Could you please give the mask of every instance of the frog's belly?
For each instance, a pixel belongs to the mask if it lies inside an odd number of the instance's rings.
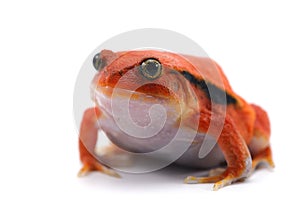
[[[129,152],[151,154],[153,152],[159,152],[157,157],[161,159],[165,158],[172,161],[185,166],[207,168],[217,166],[224,161],[224,157],[220,149],[217,144],[205,157],[200,159],[198,155],[201,146],[204,140],[208,139],[214,142],[212,138],[206,137],[206,134],[197,133],[198,125],[196,123],[200,120],[188,117],[199,109],[196,104],[173,104],[170,100],[153,97],[143,94],[139,94],[139,98],[129,100],[122,96],[114,96],[113,101],[102,93],[100,91],[96,96],[96,102],[102,112],[102,116],[99,120],[100,127],[107,135],[112,142],[119,147]],[[152,109],[154,105],[159,105],[164,107],[164,109],[159,108],[158,110]],[[134,123],[141,127],[148,127],[145,129],[135,128]],[[120,91],[123,95],[129,93],[126,91]],[[160,125],[163,120],[163,126],[155,131]],[[150,110],[153,114],[150,120]],[[129,113],[125,112],[127,107]],[[165,113],[166,118],[162,118]],[[151,135],[151,132],[156,133]],[[164,110],[166,112],[160,112]]]
[[[130,152],[139,153],[143,153],[152,152],[164,147],[170,143],[170,141],[174,139],[176,134],[177,134],[176,130],[167,125],[157,134],[155,136],[147,138],[139,138],[133,137],[127,134],[120,130],[113,120],[101,120],[101,126],[103,130],[111,141],[120,148]],[[193,140],[189,142],[188,147],[184,152],[181,152],[180,156],[173,162],[183,166],[197,168],[210,168],[218,166],[222,164],[225,160],[222,152],[217,143],[208,154],[203,158],[199,158],[199,151],[204,139],[213,140],[210,136],[205,138],[206,134],[197,133]],[[168,151],[168,154],[163,153],[165,157],[170,157],[172,153],[178,150],[176,147],[179,145],[186,145],[187,140],[181,139],[172,151]],[[195,134],[193,133],[188,133],[188,128],[186,134]]]

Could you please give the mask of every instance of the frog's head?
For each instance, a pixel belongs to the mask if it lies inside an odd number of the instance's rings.
[[[169,134],[162,139],[160,136],[156,136],[153,140],[160,140],[154,145],[148,145],[149,141],[145,143],[136,143],[128,139],[123,141],[130,141],[139,146],[149,146],[147,150],[152,150],[160,148],[169,143],[175,134],[178,127],[184,123],[185,125],[196,131],[198,122],[197,118],[192,115],[199,113],[197,96],[187,77],[182,74],[193,67],[189,62],[179,55],[174,53],[151,50],[125,51],[116,53],[108,50],[104,50],[94,56],[93,65],[98,72],[94,78],[91,90],[93,100],[103,113],[102,128],[105,132],[116,133],[119,131],[115,123],[124,131],[138,137],[151,137],[160,130]],[[144,148],[135,147],[137,151]],[[131,145],[133,149],[136,145]],[[187,125],[187,123],[191,123],[192,125]],[[121,134],[114,137],[120,137]],[[129,121],[130,117],[132,121]]]
[[[134,91],[152,96],[165,98],[169,99],[179,95],[181,98],[187,92],[186,83],[186,79],[182,76],[181,72],[190,70],[194,67],[190,63],[181,56],[173,53],[152,50],[142,51],[133,51],[119,52],[115,53],[108,50],[103,50],[94,56],[93,64],[98,73],[95,77],[94,82],[94,86],[101,88],[105,87],[114,88],[119,88],[131,91]]]
[[[134,92],[136,96],[143,94],[157,98],[172,100],[179,100],[185,104],[194,106],[195,102],[201,99],[200,104],[206,106],[211,102],[219,104],[227,104],[236,103],[236,99],[232,90],[227,80],[222,71],[215,62],[208,58],[202,57],[202,58],[178,54],[164,51],[150,50],[125,51],[116,53],[109,50],[103,50],[94,56],[93,65],[98,72],[93,81],[93,89],[107,96],[111,96],[111,91],[118,89],[122,89],[127,91]]]

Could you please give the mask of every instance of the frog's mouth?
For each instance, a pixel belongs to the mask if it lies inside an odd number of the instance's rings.
[[[181,117],[181,113],[186,109],[183,108],[185,105],[179,101],[176,101],[173,99],[159,96],[151,95],[145,93],[119,88],[113,88],[108,86],[102,87],[98,87],[92,90],[92,98],[97,106],[98,106],[103,113],[105,117],[112,117],[116,122],[124,120],[130,122],[134,123],[138,126],[145,127],[149,128],[149,124],[153,123],[157,127],[160,123],[158,122],[166,121],[166,117],[177,120]]]

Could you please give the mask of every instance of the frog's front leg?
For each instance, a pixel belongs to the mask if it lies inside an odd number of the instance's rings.
[[[252,165],[252,161],[250,153],[246,144],[243,138],[236,130],[233,124],[230,120],[226,119],[225,122],[224,127],[218,139],[218,143],[225,157],[227,163],[227,167],[225,171],[219,175],[208,177],[198,177],[190,176],[185,179],[185,183],[215,183],[212,190],[217,190],[221,188],[234,182],[242,180],[248,177],[251,172]],[[202,124],[206,124],[203,121]]]
[[[94,151],[95,151],[95,148],[97,141],[98,130],[100,129],[99,125],[97,121],[101,116],[101,111],[97,108],[88,108],[84,113],[80,128],[79,143],[80,159],[83,165],[83,166],[78,173],[78,176],[82,176],[86,174],[91,171],[99,171],[106,174],[117,177],[120,177],[115,171],[107,167],[102,164],[97,160],[97,156]]]

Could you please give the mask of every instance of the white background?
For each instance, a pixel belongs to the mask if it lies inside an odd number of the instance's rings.
[[[295,1],[262,1],[243,3],[239,1],[210,1],[210,3],[198,1],[145,1],[85,1],[81,3],[74,1],[0,1],[0,90],[1,94],[0,113],[1,124],[0,153],[1,164],[0,169],[0,199],[55,199],[60,198],[77,199],[136,198],[151,199],[159,197],[185,199],[190,198],[199,199],[203,198],[218,199],[249,199],[297,196],[299,173],[298,164],[299,128],[299,82],[300,52],[299,7]],[[265,108],[270,115],[272,126],[272,135],[271,139],[276,167],[274,171],[260,170],[245,182],[224,188],[217,192],[211,192],[212,184],[196,185],[182,185],[183,175],[170,171],[139,175],[131,175],[123,174],[123,179],[114,179],[97,173],[81,179],[77,178],[76,174],[80,166],[77,147],[77,130],[73,117],[73,91],[76,78],[82,64],[91,51],[104,41],[117,34],[134,29],[148,27],[170,29],[181,33],[192,39],[205,49],[209,56],[217,61],[223,68],[236,92],[250,102],[254,102]]]

